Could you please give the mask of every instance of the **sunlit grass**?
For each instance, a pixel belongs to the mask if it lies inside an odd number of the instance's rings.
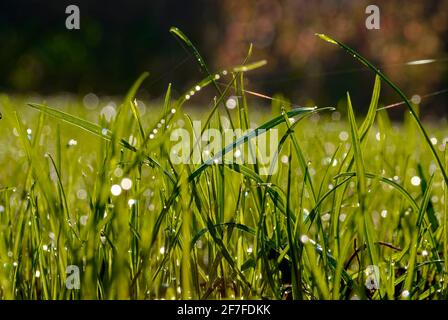
[[[379,111],[381,80],[396,88],[382,73],[372,80],[371,101],[367,115],[363,118],[347,93],[345,104],[337,110],[330,108],[299,108],[284,101],[273,100],[269,108],[255,108],[244,87],[244,73],[262,66],[265,62],[249,63],[251,50],[242,66],[211,74],[195,46],[177,29],[171,29],[194,54],[207,77],[177,98],[169,86],[162,102],[136,102],[137,92],[148,74],[139,77],[118,107],[107,106],[108,100],[86,109],[85,103],[72,100],[64,106],[39,104],[1,96],[3,118],[0,122],[0,298],[7,299],[281,299],[446,299],[448,294],[446,274],[448,263],[444,260],[447,250],[447,192],[446,183],[448,130],[441,124],[423,124],[418,117],[418,107],[405,99],[412,113],[407,113],[403,123],[393,123],[385,110]],[[173,164],[170,160],[172,129],[182,127],[195,136],[191,126],[194,119],[203,120],[201,131],[212,128],[254,129],[201,164]],[[257,164],[216,164],[214,160],[243,146],[252,147],[249,138],[260,134],[261,130],[279,129],[279,143],[276,151],[279,170],[270,175],[262,175]],[[202,89],[215,90],[216,96],[207,112],[186,112],[184,106],[195,102]],[[80,290],[69,290],[66,286],[66,269],[70,264],[80,267]],[[372,283],[367,272],[374,265],[379,272],[379,281]],[[231,96],[238,97],[235,108],[226,108],[226,100]]]

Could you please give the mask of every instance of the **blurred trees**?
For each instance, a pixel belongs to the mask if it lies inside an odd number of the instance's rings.
[[[430,92],[445,88],[447,83],[447,70],[448,0],[376,1],[381,13],[381,30],[369,30],[365,28],[365,8],[371,2],[362,0],[263,0],[177,1],[173,0],[129,1],[49,1],[45,3],[35,0],[3,0],[0,4],[0,91],[23,92],[38,91],[44,93],[63,91],[82,93],[92,91],[100,93],[123,93],[136,76],[144,70],[151,71],[151,79],[145,89],[156,95],[160,94],[169,82],[174,82],[175,88],[182,89],[201,78],[199,70],[187,53],[168,32],[170,26],[177,25],[196,43],[212,68],[222,68],[242,63],[250,43],[254,45],[254,59],[268,59],[268,65],[250,76],[250,86],[269,94],[281,92],[302,104],[311,99],[321,104],[331,103],[347,90],[362,94],[358,97],[362,104],[368,100],[373,76],[340,50],[321,41],[314,36],[315,32],[326,33],[352,46],[381,67],[410,94]],[[65,7],[70,4],[79,5],[81,13],[81,31],[65,30]],[[408,61],[432,58],[439,60],[431,64],[415,66],[404,65]],[[445,103],[447,98],[438,97],[438,105]]]

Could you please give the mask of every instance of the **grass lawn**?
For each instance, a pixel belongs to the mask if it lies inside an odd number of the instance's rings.
[[[167,90],[165,99],[157,105],[148,103],[145,110],[134,99],[147,74],[139,78],[117,106],[86,108],[82,100],[26,105],[29,99],[1,96],[0,151],[0,298],[7,299],[336,299],[446,299],[448,262],[444,260],[448,249],[447,158],[448,129],[445,123],[421,123],[418,117],[418,106],[408,101],[401,108],[408,111],[403,122],[393,123],[385,110],[381,110],[381,86],[390,86],[402,95],[392,82],[351,49],[325,36],[320,37],[339,46],[372,70],[372,87],[365,92],[371,99],[368,115],[362,116],[348,98],[341,108],[302,108],[274,99],[270,107],[262,109],[250,104],[244,86],[244,74],[262,66],[265,62],[245,63],[238,67],[212,74],[179,97]],[[189,133],[192,147],[202,132],[211,128],[224,136],[225,129],[240,129],[241,135],[219,150],[200,155],[199,163],[173,163],[173,147],[179,142],[170,140],[173,131],[181,128]],[[277,144],[269,152],[275,156],[268,167],[273,174],[263,174],[260,157],[254,164],[238,160],[242,154],[259,153],[252,142],[263,135],[263,130],[279,134]],[[204,89],[216,91],[216,98],[200,113],[186,109]],[[206,74],[208,69],[194,46],[178,29],[173,31],[195,56]],[[199,131],[193,129],[194,120],[201,120]],[[233,162],[220,161],[227,154]],[[217,86],[218,77],[225,87]]]

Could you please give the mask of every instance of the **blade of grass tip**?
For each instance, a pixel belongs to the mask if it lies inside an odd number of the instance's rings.
[[[435,213],[435,211],[434,206],[430,198],[428,205],[428,207],[426,211],[428,219],[429,222],[432,230],[434,232],[438,229],[439,225],[439,223]],[[428,186],[428,183],[426,179],[424,174],[422,165],[418,162],[417,169],[418,173],[421,178],[421,182],[420,187],[421,185],[422,194],[425,194],[426,190]]]
[[[124,131],[126,127],[126,115],[127,107],[130,106],[132,112],[137,121],[139,126],[140,134],[142,134],[143,127],[139,121],[138,112],[134,105],[132,101],[135,97],[140,87],[145,79],[149,76],[149,72],[143,72],[138,78],[132,85],[128,91],[122,103],[118,109],[118,111],[112,126],[113,138],[113,143],[121,143],[121,138]],[[146,138],[144,134],[142,139]]]
[[[227,222],[227,223],[216,224],[212,227],[219,230],[221,227],[225,227],[231,229],[235,229],[253,236],[257,233],[254,229],[240,223],[231,222]],[[209,232],[209,227],[208,227],[201,229],[198,233],[194,235],[191,241],[190,248],[192,250],[193,250],[195,245],[200,239],[202,237]]]
[[[170,32],[178,37],[182,42],[186,44],[188,48],[193,54],[193,55],[205,73],[210,76],[211,74],[204,60],[197,49],[196,48],[189,38],[178,28],[174,26],[170,28]],[[218,87],[218,91],[219,93],[219,89]]]
[[[33,103],[28,103],[28,107],[29,106],[39,111],[56,118],[72,125],[74,125],[93,134],[103,138],[110,141],[110,134],[111,134],[110,130],[103,129],[98,125],[67,113],[45,105]]]
[[[377,258],[376,249],[374,245],[374,232],[371,217],[366,211],[366,205],[365,200],[367,188],[365,170],[361,147],[361,143],[359,138],[357,126],[349,93],[347,93],[347,99],[348,115],[349,119],[352,143],[354,151],[354,157],[357,176],[357,183],[358,197],[362,217],[360,225],[360,229],[365,235],[367,239],[368,251],[373,265],[377,265]],[[360,239],[364,239],[364,234],[360,234]],[[360,244],[363,245],[363,240]]]
[[[371,100],[369,107],[368,112],[363,122],[359,128],[359,135],[361,144],[365,144],[366,138],[370,129],[373,125],[376,117],[377,112],[377,108],[380,94],[381,84],[381,79],[377,74],[375,77],[375,81],[372,95]],[[346,171],[350,171],[354,161],[353,156],[353,151],[351,146],[347,155],[343,160],[340,167],[340,171],[344,168],[344,164],[348,161],[347,167]]]
[[[294,131],[293,131],[290,136],[294,147],[295,153],[297,157],[300,167],[304,175],[304,179],[306,183],[306,186],[308,186],[311,194],[311,205],[314,207],[317,201],[317,197],[313,183],[311,177],[308,173],[308,166],[303,152],[298,141]],[[325,232],[323,228],[321,217],[322,216],[318,215],[317,224],[318,230],[321,234],[323,239],[325,239]],[[282,109],[282,114],[285,118],[285,122],[289,130],[293,130],[290,123],[289,117],[286,117],[286,113]],[[322,244],[324,252],[327,250],[327,244],[324,240]],[[325,265],[327,261],[327,258],[324,254],[323,258]],[[317,213],[319,208],[316,208]],[[334,110],[331,107],[330,110]]]
[[[410,247],[410,254],[408,266],[404,285],[403,292],[410,292],[413,287],[414,278],[415,270],[416,257],[417,255],[418,243],[420,239],[422,222],[429,203],[432,188],[433,176],[431,176],[428,186],[423,197],[422,203],[420,207],[419,213],[416,225],[416,229],[413,233],[412,240]]]
[[[289,250],[291,258],[292,278],[292,287],[293,299],[298,299],[300,295],[300,283],[298,282],[299,278],[298,271],[298,262],[296,256],[296,242],[294,236],[293,238],[293,233],[292,228],[291,219],[289,214],[291,205],[291,188],[292,156],[291,147],[289,142],[289,160],[288,171],[287,194],[287,208],[286,212],[287,214],[286,221],[287,233],[290,250]]]
[[[56,163],[51,155],[52,154],[47,153],[46,155],[50,160],[52,164],[56,174],[57,179],[57,183],[60,191],[60,198],[61,206],[63,209],[63,213],[65,210],[65,221],[73,221],[72,217],[70,213],[70,209],[68,203],[65,190],[63,185],[61,176]],[[81,241],[81,239],[74,228],[69,226],[69,230],[75,235],[77,239]]]
[[[293,131],[290,136],[295,150],[296,155],[300,165],[300,169],[301,169],[305,177],[306,181],[311,193],[313,204],[313,205],[316,203],[317,199],[316,194],[312,180],[310,175],[306,175],[304,174],[308,169],[308,165],[307,163],[303,152]],[[284,116],[285,122],[288,128],[288,130],[293,130],[290,123],[289,118],[285,112],[283,110],[282,115]],[[329,106],[328,110],[334,110],[334,108],[330,107]]]
[[[366,140],[367,139],[365,139],[369,131],[369,130],[372,126],[374,124],[377,112],[377,108],[380,94],[381,90],[381,78],[377,75],[375,75],[375,80],[374,87],[369,107],[368,112],[362,124],[359,129],[359,134],[361,143]]]
[[[142,124],[141,119],[140,113],[136,105],[133,101],[130,101],[130,104],[132,112],[134,117],[137,122],[139,130],[141,140],[144,141],[146,136],[146,134]]]
[[[134,98],[138,90],[141,86],[144,80],[149,77],[149,72],[143,72],[139,77],[133,84],[127,93],[126,97],[125,98],[124,103],[128,103],[132,101]]]
[[[169,112],[172,112],[170,111],[171,105],[171,99],[172,85],[171,82],[168,86],[168,87],[165,94],[163,106],[163,115],[168,115]],[[162,126],[162,132],[165,132],[166,128],[166,126]]]
[[[239,80],[236,85],[237,89],[238,96],[241,96],[241,104],[238,104],[238,111],[240,124],[244,130],[249,130],[250,126],[250,122],[249,109],[247,102],[246,95],[244,89],[244,74],[242,71],[240,74]],[[256,146],[252,143],[248,141],[249,156],[252,160],[257,158],[257,150]],[[258,198],[258,203],[263,203],[262,191],[259,187],[256,191]],[[257,174],[259,173],[259,161],[254,161],[255,163],[253,165],[254,169]]]
[[[286,120],[283,114],[274,118],[255,129],[240,137],[220,151],[214,156],[210,158],[197,168],[189,177],[189,181],[193,181],[203,170],[209,166],[214,164],[215,160],[218,160],[226,154],[241,145],[245,143],[251,139],[260,135],[282,123]],[[287,112],[287,116],[290,118],[295,116],[304,114],[315,111],[317,108],[310,108],[305,107],[301,108],[297,108]],[[325,108],[321,108],[320,110],[327,109]]]
[[[380,94],[381,84],[381,79],[377,74],[375,77],[375,81],[371,99],[367,115],[359,129],[359,133],[361,144],[365,145],[369,131],[373,125],[376,117],[379,98]],[[336,193],[333,202],[333,216],[335,217],[334,230],[333,234],[334,234],[336,238],[335,253],[339,252],[340,248],[339,228],[340,224],[339,217],[341,213],[341,207],[344,195],[348,187],[349,186],[345,186],[344,189]],[[353,147],[350,147],[346,157],[344,157],[339,167],[338,173],[345,171],[350,171],[354,163],[353,152]]]
[[[362,154],[359,137],[358,135],[358,131],[351,101],[349,93],[347,93],[347,101],[348,113],[351,135],[351,140],[354,150],[354,154],[357,176],[357,182],[358,180],[357,186],[362,213],[364,213],[364,199],[366,192],[366,185],[364,165],[363,161]]]
[[[212,76],[205,62],[205,61],[195,46],[192,42],[181,30],[174,26],[170,28],[170,32],[176,36],[187,45],[188,48],[192,53],[199,65],[203,70],[206,74],[208,76],[209,76],[219,96],[222,96],[222,93],[219,87],[216,82],[216,76]],[[225,109],[231,125],[231,128],[234,128],[230,114],[229,110],[226,107]]]
[[[431,191],[433,183],[433,179],[434,175],[433,174],[425,187],[425,190],[423,195],[422,204],[420,208],[419,214],[417,222],[417,228],[419,228],[420,229],[423,223],[423,220],[425,216],[425,212],[428,211],[429,208]],[[430,219],[428,216],[428,220],[430,221]]]
[[[416,123],[419,129],[431,151],[441,171],[444,178],[445,184],[448,185],[448,175],[443,163],[430,139],[430,138],[412,105],[410,101],[400,88],[396,85],[384,74],[376,67],[372,64],[365,58],[354,50],[342,43],[324,34],[315,34],[320,38],[330,43],[335,44],[339,46],[356,59],[364,65],[373,71],[395,91],[403,100],[408,109]]]

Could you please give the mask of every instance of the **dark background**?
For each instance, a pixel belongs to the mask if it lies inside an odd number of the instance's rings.
[[[171,0],[129,1],[26,1],[0,0],[0,91],[9,94],[31,94],[51,95],[66,91],[80,96],[92,91],[100,95],[122,95],[141,72],[148,71],[152,74],[143,87],[143,95],[152,98],[160,97],[170,81],[178,94],[204,77],[193,58],[169,32],[170,26],[177,26],[196,44],[212,70],[218,70],[240,64],[244,58],[250,42],[254,44],[253,60],[268,59],[268,66],[248,74],[248,88],[269,95],[280,92],[298,104],[315,103],[319,105],[334,105],[349,89],[359,109],[366,109],[373,84],[373,75],[341,50],[316,38],[313,33],[326,33],[350,45],[380,67],[405,90],[409,96],[437,91],[448,87],[447,57],[448,15],[448,0],[402,1],[322,0],[223,0],[175,1]],[[447,112],[448,93],[422,100],[423,114],[435,117]],[[381,11],[381,30],[367,30],[365,26],[365,7],[370,4],[377,4]],[[67,30],[65,26],[65,7],[71,4],[79,5],[81,15],[81,30]],[[409,67],[406,62],[420,59],[437,59],[434,63]],[[389,90],[384,90],[383,103],[395,103],[398,97]]]

